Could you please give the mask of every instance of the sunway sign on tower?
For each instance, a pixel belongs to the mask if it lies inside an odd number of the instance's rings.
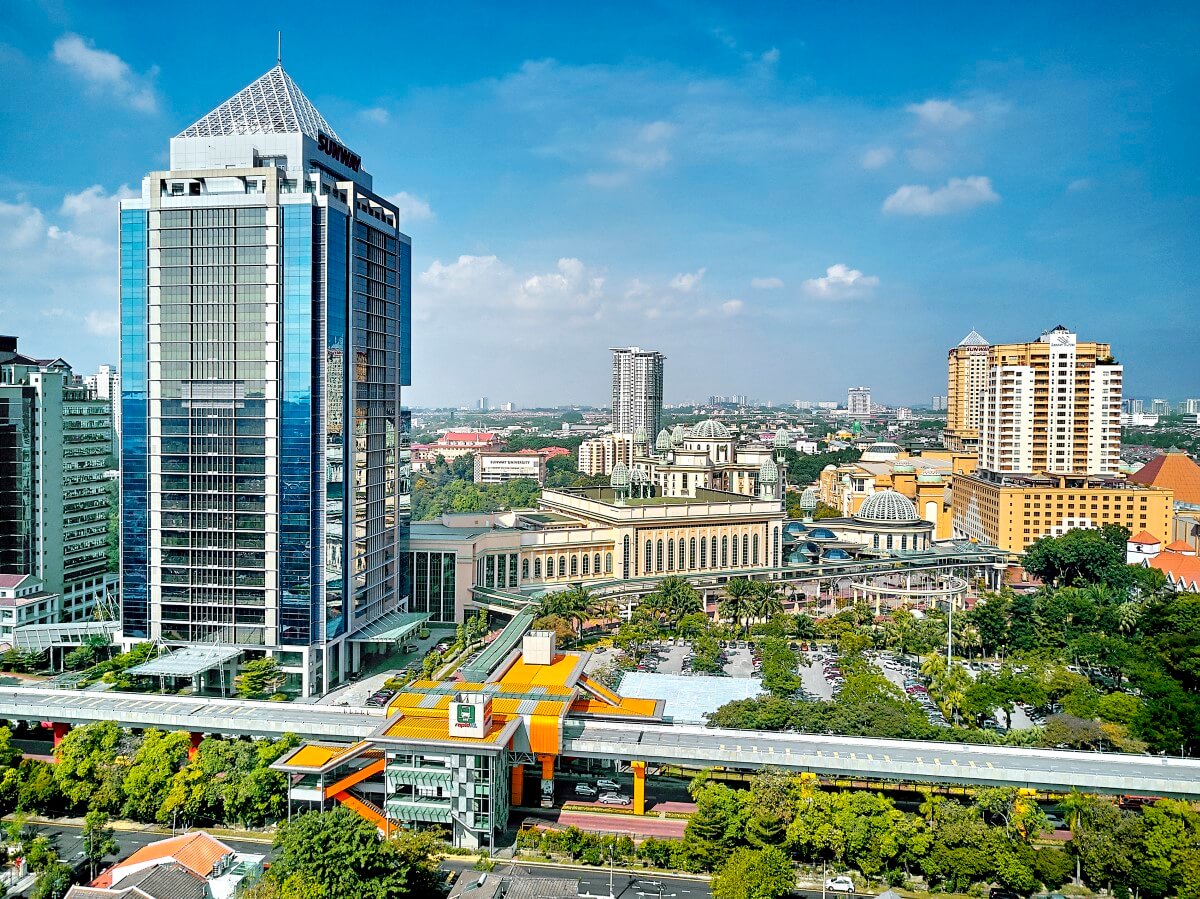
[[[355,172],[360,171],[361,157],[351,151],[335,139],[322,132],[318,132],[318,149],[343,165]]]

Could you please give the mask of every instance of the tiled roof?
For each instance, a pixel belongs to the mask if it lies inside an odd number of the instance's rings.
[[[96,885],[106,886],[113,883],[120,884],[122,880],[122,872],[134,867],[155,863],[174,861],[200,877],[207,878],[219,860],[234,851],[229,847],[205,832],[196,832],[161,840],[138,849],[107,872],[108,884],[101,883],[103,876],[95,881]]]
[[[1128,476],[1129,480],[1144,485],[1170,489],[1174,494],[1174,501],[1192,504],[1200,504],[1200,466],[1182,451],[1169,451],[1155,456],[1140,469]]]
[[[492,432],[448,432],[438,441],[439,443],[476,442],[490,442],[494,440],[496,435]]]
[[[1162,571],[1167,574],[1171,581],[1177,584],[1182,582],[1186,589],[1197,590],[1200,585],[1200,558],[1173,552],[1163,552],[1148,562],[1149,566]]]
[[[0,588],[13,588],[18,586],[27,578],[31,576],[27,574],[0,574]]]
[[[1177,540],[1163,548],[1165,551],[1181,553],[1195,553],[1195,548],[1184,540]]]
[[[1149,545],[1161,543],[1160,539],[1144,530],[1129,540],[1130,543],[1141,545]]]

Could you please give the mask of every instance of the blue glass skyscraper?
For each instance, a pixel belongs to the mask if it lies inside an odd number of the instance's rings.
[[[184,644],[225,644],[275,654],[307,696],[325,691],[358,664],[353,634],[406,606],[409,458],[406,414],[401,409],[401,387],[409,384],[411,240],[400,231],[397,207],[372,191],[372,177],[281,67],[277,66],[171,140],[170,169],[148,174],[139,199],[123,201],[120,213],[123,429],[121,443],[122,565],[122,625],[124,636]]]

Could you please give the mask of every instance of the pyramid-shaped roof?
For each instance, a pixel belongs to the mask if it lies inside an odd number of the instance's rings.
[[[179,138],[225,136],[251,134],[304,134],[315,140],[320,131],[340,141],[339,137],[329,124],[280,65],[276,66],[179,134]]]
[[[1200,467],[1185,453],[1179,450],[1174,450],[1157,455],[1145,464],[1142,468],[1127,477],[1130,481],[1144,485],[1169,489],[1173,491],[1175,501],[1192,504],[1200,504]]]
[[[960,341],[959,346],[981,346],[986,347],[990,345],[976,330],[972,330],[969,334]]]

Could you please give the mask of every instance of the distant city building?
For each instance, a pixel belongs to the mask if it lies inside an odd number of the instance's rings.
[[[120,436],[120,374],[114,365],[102,364],[96,373],[85,377],[84,382],[89,390],[91,398],[108,402],[112,411],[112,420],[113,444],[115,448]]]
[[[905,407],[897,407],[895,410],[895,417],[898,422],[903,422],[912,421],[914,418],[911,408]]]
[[[489,411],[489,399],[485,396],[479,398],[478,403],[478,407],[479,411],[484,412]]]
[[[872,409],[871,392],[870,387],[851,387],[848,391],[847,406],[848,414],[853,417],[870,417]]]
[[[120,202],[120,253],[122,420],[122,636],[179,645],[220,643],[278,657],[291,685],[307,696],[323,693],[359,666],[362,644],[354,634],[404,610],[407,594],[403,552],[409,514],[408,416],[401,404],[401,387],[410,383],[410,321],[411,240],[399,230],[401,215],[394,203],[374,192],[372,176],[286,72],[278,65],[171,139],[169,167],[145,176],[140,197]]]
[[[528,478],[536,480],[539,485],[544,484],[546,472],[546,458],[535,453],[505,452],[476,452],[474,456],[474,483],[495,484],[511,480]]]
[[[513,412],[516,408],[514,402],[505,402],[500,405],[500,411],[505,412]]]
[[[1124,427],[1152,427],[1157,425],[1159,421],[1159,416],[1154,414],[1143,412],[1132,413],[1123,411],[1120,415],[1120,424]]]
[[[114,578],[107,573],[107,535],[110,506],[109,483],[105,473],[112,463],[111,407],[106,400],[92,399],[88,387],[75,377],[68,363],[60,359],[33,359],[18,352],[16,337],[0,337],[0,574],[37,576],[48,593],[61,594],[61,615],[65,621],[91,617],[96,604],[103,601]]]
[[[948,397],[945,395],[934,395],[931,400],[931,409],[936,412],[941,411],[946,411],[947,407]]]
[[[1144,410],[1144,401],[1140,399],[1129,398],[1122,401],[1122,410],[1127,413],[1134,415],[1141,414]]]
[[[983,405],[989,367],[989,343],[977,332],[973,330],[948,352],[948,390],[944,406],[947,413],[947,421],[943,436],[943,445],[952,452],[977,452],[983,415]]]
[[[494,432],[486,431],[449,431],[443,435],[429,447],[429,454],[433,459],[440,455],[448,461],[452,461],[464,455],[496,449],[502,442]]]
[[[1166,399],[1156,398],[1151,401],[1151,407],[1150,411],[1155,415],[1164,416],[1171,414],[1171,408],[1170,404]]]
[[[41,579],[31,574],[10,574],[0,573],[0,649],[7,649],[16,647],[14,635],[16,629],[27,626],[58,623],[63,620],[62,611],[62,596],[58,593],[47,592]]]
[[[1184,414],[1195,414],[1200,413],[1200,398],[1190,398],[1182,401],[1179,406],[1179,411]]]
[[[583,441],[578,450],[577,470],[581,473],[590,476],[608,475],[618,462],[628,465],[632,464],[634,435],[630,434],[609,434]]]
[[[661,429],[663,400],[663,382],[664,356],[659,352],[630,347],[626,348],[612,348],[612,432],[633,434],[640,426],[649,434],[655,434]]]

